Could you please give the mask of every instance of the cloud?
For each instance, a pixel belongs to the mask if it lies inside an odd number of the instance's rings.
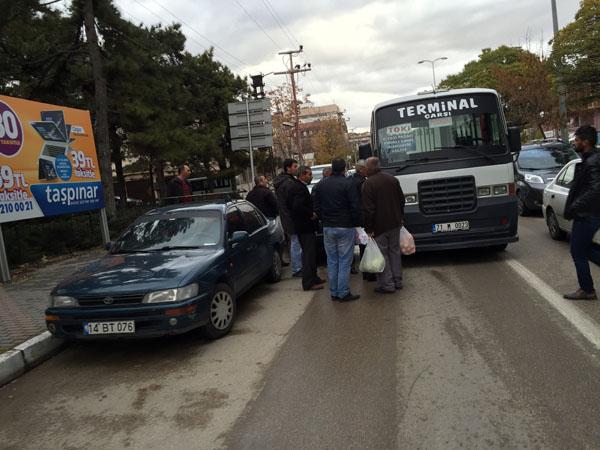
[[[432,84],[431,65],[417,65],[418,60],[445,56],[449,59],[435,66],[438,82],[449,74],[459,72],[466,63],[476,58],[483,48],[494,48],[500,45],[529,46],[536,52],[552,37],[552,19],[549,0],[531,0],[524,2],[504,0],[463,0],[459,2],[440,0],[362,0],[307,0],[300,2],[289,0],[222,0],[218,2],[185,0],[115,0],[127,18],[147,23],[183,21],[190,51],[199,52],[216,43],[215,55],[236,73],[244,76],[260,72],[283,71],[287,62],[276,52],[296,47],[298,42],[304,45],[305,51],[296,61],[301,64],[310,60],[313,70],[299,79],[299,84],[312,100],[320,104],[336,101],[350,119],[350,127],[368,128],[372,106],[381,101],[414,93]],[[579,6],[579,0],[562,0],[559,5],[559,22],[561,27],[572,20]],[[285,77],[270,75],[265,80],[268,88],[282,83]],[[279,19],[285,26],[283,31],[267,7],[273,6]]]

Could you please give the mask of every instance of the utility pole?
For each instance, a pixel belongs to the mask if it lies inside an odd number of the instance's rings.
[[[295,75],[298,73],[311,71],[311,67],[310,63],[306,64],[308,67],[303,68],[299,65],[294,66],[293,61],[293,55],[303,52],[303,47],[301,44],[298,50],[283,51],[278,53],[280,55],[289,55],[290,69],[284,72],[275,72],[274,75],[290,75],[292,91],[292,110],[294,118],[295,141],[300,161],[303,163],[303,157],[299,129],[299,114],[297,98]]]
[[[565,87],[562,81],[562,78],[560,74],[558,74],[557,79],[558,83],[559,99],[559,109],[560,131],[560,136],[564,143],[568,143],[568,134],[566,126],[567,122],[567,111],[566,100]],[[558,18],[556,0],[551,0],[552,13],[553,19],[553,30],[555,39],[559,31],[558,24]]]

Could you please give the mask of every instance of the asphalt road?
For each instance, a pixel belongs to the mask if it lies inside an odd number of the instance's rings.
[[[313,295],[301,292],[298,280],[288,279],[277,285],[260,285],[240,300],[241,316],[231,335],[217,342],[206,342],[195,335],[145,342],[77,344],[0,390],[0,448],[174,448],[286,449],[499,448],[600,448],[600,360],[600,302],[573,304],[562,301],[557,293],[574,290],[576,283],[567,243],[550,240],[541,216],[522,219],[520,230],[521,241],[501,253],[477,250],[415,255],[405,261],[405,289],[390,297],[372,293],[373,285],[353,276],[353,289],[364,297],[350,304],[331,303],[325,290]],[[600,268],[593,267],[594,277],[600,284]]]

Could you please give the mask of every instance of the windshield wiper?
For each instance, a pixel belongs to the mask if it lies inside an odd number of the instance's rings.
[[[400,172],[408,167],[421,163],[426,162],[440,160],[447,160],[450,158],[441,156],[437,156],[435,157],[423,157],[415,159],[409,159],[403,162],[406,164],[400,166],[396,168],[396,173]],[[393,169],[396,166],[392,166]]]
[[[171,246],[166,246],[158,248],[149,249],[148,251],[157,252],[163,251],[178,250],[199,249],[202,247],[198,246],[180,246],[175,245]]]
[[[440,150],[457,149],[466,150],[471,153],[474,153],[478,155],[483,157],[492,162],[497,163],[496,159],[490,155],[482,151],[475,147],[471,147],[462,145],[456,145],[454,146],[449,146],[435,147],[436,150]]]

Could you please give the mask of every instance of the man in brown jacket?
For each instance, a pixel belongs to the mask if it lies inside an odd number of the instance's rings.
[[[403,223],[405,199],[399,181],[391,175],[381,172],[379,159],[375,157],[366,159],[367,179],[363,184],[362,191],[362,202],[365,226],[366,232],[373,236],[385,258],[385,270],[377,276],[377,287],[375,291],[379,293],[393,293],[397,290],[402,288],[402,279],[400,241],[400,230]]]

